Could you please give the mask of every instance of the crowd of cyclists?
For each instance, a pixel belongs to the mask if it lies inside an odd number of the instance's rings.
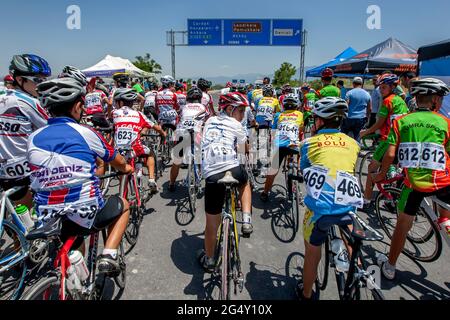
[[[213,273],[215,265],[215,250],[226,188],[219,182],[229,171],[238,182],[239,204],[243,215],[242,234],[249,235],[254,232],[252,220],[252,190],[244,161],[252,150],[252,129],[256,128],[258,147],[262,146],[263,131],[271,131],[267,164],[258,159],[255,168],[268,167],[266,180],[260,199],[265,203],[270,200],[273,184],[286,158],[295,157],[304,178],[306,191],[303,230],[305,242],[305,257],[302,280],[297,286],[299,298],[305,300],[312,298],[322,248],[330,228],[336,225],[352,225],[348,212],[373,210],[373,196],[374,184],[384,179],[393,162],[403,168],[405,179],[398,209],[399,215],[388,257],[379,259],[382,273],[389,281],[395,278],[396,263],[423,199],[435,194],[445,204],[450,204],[450,120],[438,113],[444,97],[450,90],[442,81],[432,78],[410,78],[408,95],[415,103],[407,103],[402,90],[399,94],[399,76],[387,71],[374,80],[382,97],[380,109],[374,122],[367,118],[367,127],[354,137],[340,132],[349,111],[348,101],[342,98],[339,88],[333,84],[333,72],[327,68],[322,75],[323,88],[317,92],[306,83],[297,89],[287,84],[279,90],[274,89],[269,78],[251,84],[229,83],[218,100],[219,110],[215,110],[210,90],[212,83],[202,78],[190,87],[169,76],[161,77],[160,84],[151,81],[144,88],[126,72],[113,75],[114,85],[108,89],[100,78],[89,79],[78,69],[67,66],[55,78],[47,61],[35,55],[25,54],[13,56],[10,66],[10,74],[5,77],[6,90],[0,94],[0,188],[5,191],[18,186],[24,187],[10,198],[17,205],[25,205],[38,215],[40,228],[63,215],[62,240],[75,235],[80,237],[73,247],[84,253],[84,237],[100,230],[108,229],[106,242],[98,263],[100,273],[111,274],[119,270],[118,249],[129,220],[130,212],[127,199],[119,196],[103,197],[99,177],[104,175],[107,164],[126,175],[134,171],[117,149],[122,146],[131,145],[135,157],[143,159],[148,171],[150,193],[160,192],[155,175],[155,164],[158,160],[150,148],[142,142],[141,136],[151,129],[164,139],[169,136],[183,152],[174,154],[170,175],[169,192],[177,192],[177,180],[187,146],[191,147],[190,131],[195,130],[194,140],[199,147],[199,163],[205,183],[204,191],[206,220],[204,249],[198,260],[206,272]],[[359,139],[380,131],[381,139],[371,163],[364,192],[349,192],[348,186],[359,184],[354,174],[360,150]],[[440,207],[440,224],[450,234],[450,211]]]

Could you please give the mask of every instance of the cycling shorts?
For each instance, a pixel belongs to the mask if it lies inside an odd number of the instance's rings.
[[[386,152],[389,147],[389,144],[387,140],[382,140],[384,141],[380,141],[373,155],[373,160],[377,161],[377,162],[381,163]]]
[[[313,213],[311,210],[307,209],[305,213],[305,216],[303,224],[303,232],[305,241],[314,246],[322,246],[325,242],[327,238],[330,228],[335,225],[339,226],[352,225],[353,222],[351,216],[347,214],[333,215],[322,215]]]
[[[406,186],[404,186],[402,190],[398,204],[398,209],[399,211],[411,216],[415,216],[418,214],[422,201],[427,197],[435,196],[441,201],[447,204],[450,204],[450,185],[444,188],[434,192],[428,193],[420,192]]]
[[[15,202],[20,200],[24,198],[26,195],[29,189],[30,183],[31,185],[30,177],[23,177],[25,178],[15,179],[0,179],[0,186],[3,191],[7,191],[15,187],[23,187],[17,192],[9,196],[10,200]]]
[[[227,172],[223,172],[212,176],[206,179],[205,192],[205,211],[209,214],[213,215],[217,215],[221,214],[225,201],[226,187],[223,185],[217,182],[224,177]],[[230,170],[234,178],[239,181],[238,187],[241,187],[247,184],[248,180],[248,176],[244,166],[241,165]]]
[[[110,128],[110,124],[105,114],[101,113],[97,113],[92,115],[92,121],[94,128],[106,129]]]

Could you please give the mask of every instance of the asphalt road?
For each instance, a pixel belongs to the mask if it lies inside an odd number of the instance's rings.
[[[197,251],[203,248],[203,234],[205,223],[203,197],[198,201],[197,215],[190,224],[185,225],[189,217],[188,213],[187,189],[179,183],[177,191],[173,194],[168,191],[168,181],[169,168],[165,172],[163,179],[159,183],[161,192],[149,201],[147,213],[142,224],[140,236],[136,247],[127,257],[127,284],[124,292],[118,292],[110,282],[109,293],[112,299],[136,300],[201,300],[217,298],[217,279],[203,272],[196,259]],[[301,273],[303,263],[304,249],[302,230],[295,236],[291,226],[283,217],[279,206],[285,196],[283,178],[278,177],[270,202],[264,205],[259,199],[259,193],[253,193],[253,220],[255,232],[250,239],[242,239],[240,247],[245,284],[243,292],[232,298],[242,300],[286,300],[295,299],[295,284]],[[450,273],[448,266],[450,259],[449,249],[444,242],[443,254],[438,261],[431,263],[417,263],[402,254],[398,263],[397,279],[392,282],[381,280],[381,287],[386,299],[398,300],[450,299]],[[384,241],[376,243],[366,243],[364,249],[366,260],[371,264],[375,264],[377,254],[388,252],[390,239],[385,237]],[[333,300],[338,298],[334,275],[330,272],[330,283],[326,289],[319,298]],[[361,213],[363,219],[376,226],[376,220]],[[184,180],[187,171],[181,170],[179,180]],[[299,219],[303,221],[304,208]]]

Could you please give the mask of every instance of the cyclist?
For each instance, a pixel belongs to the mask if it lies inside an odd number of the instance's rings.
[[[304,122],[307,123],[312,116],[312,110],[315,104],[318,100],[318,96],[316,91],[310,87],[306,82],[301,88],[301,91],[304,97],[304,101],[302,107],[304,118]]]
[[[210,115],[216,115],[216,113],[214,109],[214,102],[212,96],[207,91],[211,88],[212,84],[211,82],[201,78],[201,79],[198,80],[197,85],[199,89],[203,91],[202,104],[210,111],[208,111]]]
[[[312,289],[317,276],[317,270],[321,257],[321,247],[326,240],[329,229],[334,225],[352,225],[352,220],[348,213],[355,210],[355,202],[362,204],[362,199],[355,194],[354,198],[338,188],[344,180],[348,186],[353,179],[353,184],[358,184],[357,179],[353,176],[360,148],[357,142],[353,139],[339,131],[343,121],[347,117],[348,106],[345,100],[334,97],[328,97],[318,101],[313,110],[315,125],[318,129],[317,135],[303,141],[300,146],[301,162],[300,166],[304,176],[307,193],[305,200],[307,208],[304,221],[305,255],[303,275],[302,280],[297,287],[297,292],[300,299],[307,300],[312,299]],[[336,204],[335,199],[345,200]]]
[[[262,80],[256,80],[254,85],[254,89],[251,93],[249,101],[249,102],[255,110],[257,106],[257,105],[259,101],[263,96],[263,94],[262,89],[264,85]]]
[[[171,170],[170,176],[169,191],[174,192],[176,188],[175,185],[183,158],[184,150],[188,148],[190,151],[192,141],[184,145],[182,143],[186,136],[186,141],[190,141],[190,133],[187,131],[193,129],[195,134],[200,133],[204,123],[210,115],[208,110],[201,102],[204,93],[197,87],[193,87],[188,91],[186,107],[182,109],[181,120],[177,126],[176,135],[178,139],[177,145],[181,145],[184,149],[179,153],[179,157],[175,157]],[[194,134],[194,140],[196,137]]]
[[[87,116],[92,116],[92,123],[94,127],[103,128],[109,128],[110,125],[107,119],[107,115],[111,115],[111,106],[110,101],[105,93],[101,90],[96,88],[97,78],[92,78],[89,82],[87,86],[87,93],[85,99],[85,111]],[[108,108],[104,109],[105,104]]]
[[[277,149],[277,153],[273,156],[273,161],[279,160],[278,164],[272,164],[272,168],[267,177],[264,190],[260,197],[263,202],[267,202],[269,193],[271,190],[279,168],[283,162],[285,158],[291,155],[298,154],[298,152],[289,147],[293,145],[298,145],[302,139],[303,125],[304,127],[303,114],[298,110],[299,104],[299,100],[295,94],[287,95],[283,101],[284,105],[283,106],[285,111],[281,113],[277,113],[273,122],[272,129],[276,130],[275,141],[275,145]]]
[[[14,89],[14,80],[12,76],[8,74],[4,78],[4,82],[5,88],[10,90],[13,89]]]
[[[440,80],[431,78],[412,80],[410,93],[415,96],[418,107],[415,112],[398,118],[394,121],[387,141],[389,145],[383,160],[381,171],[372,179],[376,182],[384,180],[390,166],[393,162],[398,150],[398,158],[400,165],[405,171],[406,177],[404,186],[398,204],[398,217],[390,248],[389,259],[384,256],[379,259],[382,269],[382,273],[389,281],[395,278],[396,262],[404,246],[407,235],[412,226],[424,198],[435,195],[440,200],[450,205],[450,120],[438,113],[442,105],[443,97],[449,94],[450,90],[446,84]],[[439,223],[445,225],[448,232],[450,228],[450,211],[440,208],[440,216]]]
[[[100,158],[121,172],[128,174],[133,170],[117,152],[105,141],[103,137],[90,128],[79,124],[83,111],[83,99],[87,91],[73,78],[61,78],[42,83],[38,86],[39,96],[43,106],[48,109],[52,116],[47,125],[31,135],[28,142],[28,158],[33,172],[31,176],[31,186],[35,193],[35,206],[43,224],[50,223],[56,214],[66,214],[67,219],[63,220],[62,237],[63,241],[72,236],[85,236],[103,229],[109,228],[108,235],[103,253],[99,257],[99,262],[98,266],[101,273],[115,273],[120,270],[117,258],[117,250],[126,228],[129,217],[129,211],[127,201],[117,196],[110,197],[106,202],[103,198],[98,179],[95,175],[96,171],[96,159]],[[84,237],[76,241],[73,248],[83,247]]]
[[[274,115],[275,114],[282,111],[278,99],[274,97],[273,87],[271,85],[263,86],[262,92],[264,96],[260,99],[256,109],[256,120],[260,127],[260,129],[264,129],[271,128]]]
[[[46,60],[35,55],[24,54],[14,56],[11,62],[10,69],[10,73],[13,78],[13,89],[7,90],[5,94],[0,96],[0,187],[5,191],[15,187],[24,187],[22,190],[11,196],[11,200],[17,203],[23,204],[31,208],[32,206],[32,195],[28,188],[30,184],[30,175],[31,171],[27,157],[26,151],[28,138],[35,131],[43,127],[47,124],[48,116],[46,112],[41,106],[37,98],[36,86],[51,75],[51,70]]]
[[[362,138],[367,135],[375,133],[376,131],[380,129],[381,136],[379,145],[373,155],[373,159],[368,168],[368,173],[375,173],[379,168],[384,155],[389,146],[387,139],[392,123],[395,118],[408,113],[409,111],[404,100],[401,97],[394,94],[394,90],[397,86],[398,78],[395,74],[383,74],[379,79],[379,86],[380,92],[383,98],[383,102],[378,114],[378,120],[373,126],[366,130],[361,131],[360,136]],[[371,174],[369,174],[367,178],[365,191],[364,194],[364,211],[370,213],[374,210],[374,205],[372,200],[374,183],[371,178]]]
[[[340,98],[341,94],[339,88],[335,87],[337,86],[332,85],[332,81],[334,74],[333,70],[329,68],[326,68],[326,69],[322,71],[322,79],[323,87],[319,92],[319,98],[331,97],[335,97]]]
[[[175,87],[179,105],[180,106],[180,110],[184,110],[183,109],[186,104],[186,95],[184,91],[184,87],[182,83],[178,82]]]
[[[150,81],[149,86],[149,90],[145,95],[144,114],[148,117],[152,116],[155,121],[158,118],[156,112],[155,106],[155,102],[156,96],[158,92],[158,87],[156,83]]]
[[[157,94],[155,100],[155,104],[156,112],[158,116],[158,121],[163,128],[170,127],[175,131],[179,119],[178,114],[179,109],[180,109],[177,96],[174,91],[175,81],[172,76],[166,76],[161,78],[162,88]]]
[[[284,84],[282,88],[282,94],[279,99],[280,105],[283,105],[283,101],[286,96],[294,93],[292,88],[290,84]]]
[[[218,230],[221,222],[221,213],[223,208],[225,195],[225,187],[217,182],[224,177],[227,171],[231,171],[235,179],[239,181],[240,200],[242,205],[242,209],[244,222],[242,229],[243,234],[249,234],[253,232],[253,227],[251,223],[251,211],[252,207],[251,194],[251,189],[245,168],[240,163],[238,155],[244,155],[247,138],[241,123],[248,103],[239,94],[229,93],[220,97],[219,104],[222,111],[219,116],[210,118],[206,123],[204,128],[202,141],[203,163],[203,175],[206,179],[205,194],[206,227],[205,232],[205,251],[200,257],[200,262],[205,271],[211,273],[214,271],[214,256]]]
[[[152,129],[164,136],[166,135],[162,128],[151,121],[142,113],[132,109],[134,103],[138,98],[138,94],[132,89],[121,88],[115,91],[114,99],[118,107],[113,113],[113,120],[116,134],[115,139],[116,146],[132,146],[132,148],[136,157],[144,158],[149,174],[149,188],[152,193],[156,193],[158,190],[157,184],[155,178],[155,159],[148,147],[142,144],[141,138],[141,134],[144,129]]]

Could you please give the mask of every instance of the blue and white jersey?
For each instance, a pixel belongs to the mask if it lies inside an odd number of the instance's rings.
[[[28,142],[28,160],[32,169],[31,180],[31,187],[36,193],[35,198],[36,210],[44,222],[53,215],[63,210],[70,220],[85,228],[90,229],[95,219],[96,213],[105,205],[99,185],[99,180],[95,175],[97,168],[95,159],[100,158],[106,162],[111,162],[116,156],[116,151],[107,143],[103,137],[90,128],[80,125],[70,118],[62,117],[49,119],[48,125],[32,134]]]

